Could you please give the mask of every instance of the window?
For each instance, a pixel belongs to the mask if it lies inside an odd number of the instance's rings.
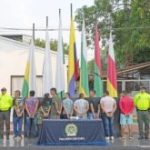
[[[24,80],[24,76],[20,76],[14,75],[12,76],[11,77],[11,92],[12,96],[14,93],[12,93],[16,90],[18,90],[22,91],[23,82]],[[42,95],[42,76],[37,76],[36,81],[36,96],[41,97]]]

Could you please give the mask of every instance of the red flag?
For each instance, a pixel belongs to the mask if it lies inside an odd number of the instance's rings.
[[[79,76],[79,60],[77,58],[76,45],[74,48],[74,55],[75,59],[74,57],[75,62],[74,65],[75,63],[75,68],[74,72],[75,80],[78,80]]]
[[[100,39],[99,33],[96,25],[95,32],[95,36],[94,40],[95,48],[95,53],[94,68],[94,89],[96,92],[96,96],[99,97],[103,96],[103,83],[101,77],[102,66],[101,59],[101,53],[99,45],[99,37]]]
[[[116,66],[115,57],[112,38],[112,33],[110,33],[109,45],[108,56],[108,61],[107,66],[108,64],[107,69],[107,89],[110,95],[110,96],[115,97],[117,97],[117,79]]]

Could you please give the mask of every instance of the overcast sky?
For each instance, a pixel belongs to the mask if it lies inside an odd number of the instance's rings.
[[[57,28],[58,26],[58,13],[59,7],[62,11],[62,23],[64,28],[69,28],[70,24],[70,3],[72,3],[73,4],[74,16],[75,14],[76,9],[81,7],[84,5],[88,5],[88,6],[92,5],[94,0],[0,0],[0,27],[24,28],[32,28],[32,24],[34,21],[36,28],[44,28],[45,26],[45,16],[49,16],[49,28]],[[9,31],[5,31],[1,29],[0,30],[0,34],[21,33],[28,34],[32,35],[32,32],[26,32],[20,31],[22,32],[14,31],[16,32]],[[69,32],[64,31],[66,32],[63,32],[64,41],[68,43],[69,39]],[[50,38],[56,39],[58,38],[58,34],[55,30],[55,32],[50,32]],[[80,35],[77,31],[76,36],[78,50],[80,47]],[[43,38],[45,37],[45,33],[43,32],[36,32],[36,38],[38,37]]]

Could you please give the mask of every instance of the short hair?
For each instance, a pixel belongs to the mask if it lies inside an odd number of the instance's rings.
[[[64,93],[70,97],[70,93],[68,92]]]
[[[109,95],[109,91],[107,89],[105,92],[106,95]]]
[[[79,96],[79,98],[84,98],[84,93],[80,93]]]
[[[8,90],[4,87],[0,90],[2,91],[6,91]]]
[[[19,97],[21,95],[21,91],[19,90],[15,90],[15,93],[19,93]]]
[[[92,93],[96,94],[96,91],[94,90],[90,90],[90,92],[94,92]]]
[[[49,93],[45,93],[44,96],[44,98],[49,98]]]
[[[30,91],[30,96],[34,96],[35,95],[35,91],[33,90]]]
[[[50,91],[54,91],[56,94],[57,92],[56,88],[51,88]]]
[[[140,86],[140,90],[146,90],[146,87],[142,86]]]

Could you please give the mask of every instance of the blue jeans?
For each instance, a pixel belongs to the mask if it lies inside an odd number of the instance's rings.
[[[106,137],[109,137],[114,135],[113,122],[113,117],[109,117],[105,114],[102,114],[102,118],[104,126],[105,134]]]
[[[42,125],[43,124],[38,124],[37,127],[37,136],[39,137],[41,133]]]
[[[23,117],[13,117],[13,125],[14,133],[15,137],[20,136],[21,136],[22,132],[22,127]]]
[[[91,120],[92,119],[94,119],[93,113],[89,112],[87,116],[87,118]]]
[[[27,137],[37,137],[38,132],[37,134],[37,128],[36,119],[35,118],[31,118],[27,117],[26,120],[26,131]]]

